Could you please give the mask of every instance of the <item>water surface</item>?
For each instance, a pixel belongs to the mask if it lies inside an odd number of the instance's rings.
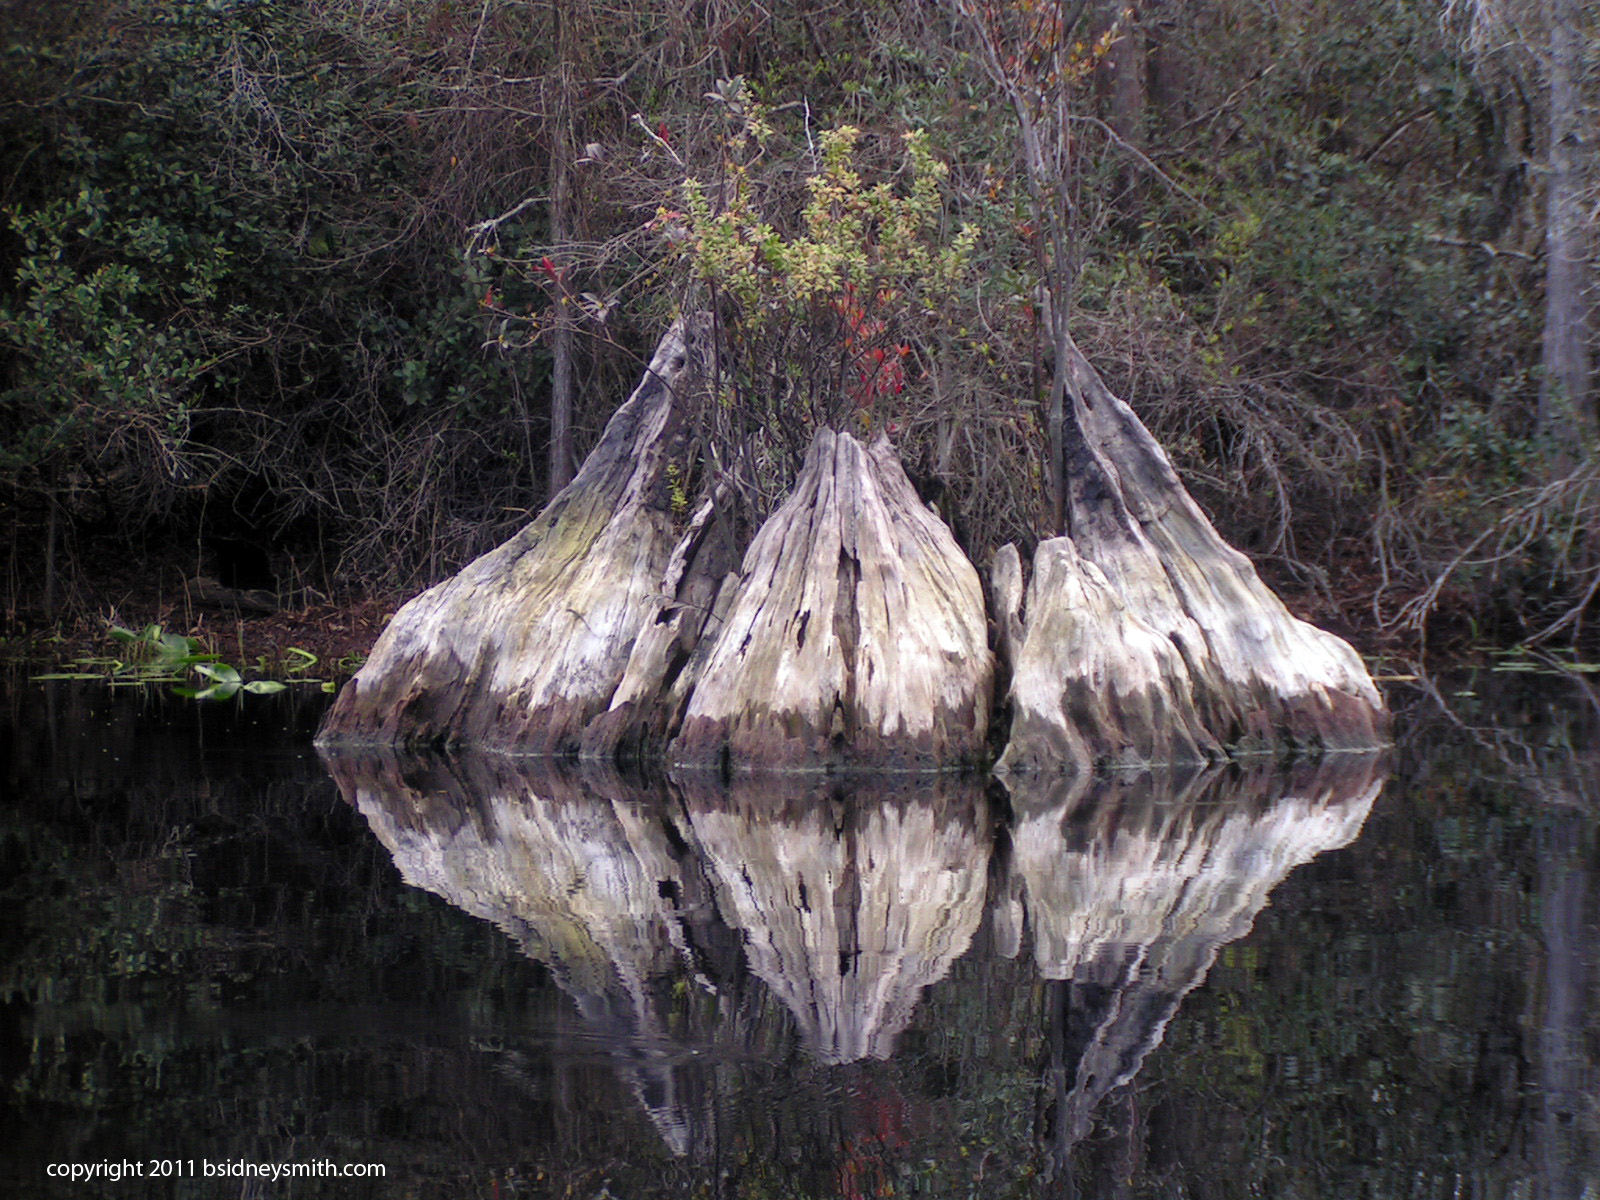
[[[1002,789],[975,779],[639,783],[494,759],[317,758],[309,744],[320,704],[260,697],[208,708],[137,690],[17,683],[4,693],[0,959],[1,1187],[7,1196],[657,1197],[1080,1196],[1579,1197],[1600,1195],[1596,993],[1597,705],[1582,679],[1481,674],[1403,687],[1398,751],[1283,769],[1192,772]],[[58,1181],[52,1164],[168,1162],[381,1164],[383,1179]]]

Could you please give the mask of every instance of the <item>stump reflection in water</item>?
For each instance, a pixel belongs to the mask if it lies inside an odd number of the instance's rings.
[[[1271,891],[1294,867],[1355,838],[1381,786],[1385,767],[1378,756],[1333,756],[1293,771],[1232,769],[1016,784],[1009,817],[995,810],[980,780],[947,776],[749,776],[729,785],[692,775],[646,790],[605,771],[478,757],[451,760],[366,753],[325,759],[346,798],[361,811],[408,881],[499,927],[548,967],[674,1154],[702,1157],[715,1140],[716,1104],[705,1076],[682,1067],[707,1055],[784,1057],[798,1052],[823,1065],[889,1057],[921,998],[971,946],[987,912],[998,953],[1020,953],[1025,927],[1038,975],[1050,983],[1045,1123],[1058,1156],[1085,1134],[1099,1101],[1138,1072],[1187,993],[1200,985],[1222,945],[1247,933]]]
[[[1248,934],[1272,889],[1300,864],[1356,839],[1387,773],[1379,755],[1333,755],[1294,770],[1213,770],[1037,784],[1014,794],[1013,859],[1009,882],[1028,913],[1035,967],[1042,978],[1056,982],[1048,1008],[1054,1141],[1059,1165],[1067,1149],[1089,1132],[1094,1109],[1108,1093],[1132,1079],[1161,1038],[1185,995],[1201,984],[1222,946]]]
[[[902,775],[846,783],[804,776],[744,778],[728,789],[702,777],[681,789],[695,848],[713,885],[719,912],[741,935],[749,967],[794,1016],[802,1043],[813,1057],[828,1065],[889,1056],[925,988],[939,982],[967,949],[983,917],[993,824],[982,784],[974,778]]]

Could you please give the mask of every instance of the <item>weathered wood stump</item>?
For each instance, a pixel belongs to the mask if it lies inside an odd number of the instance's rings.
[[[695,335],[680,321],[662,340],[640,386],[614,416],[574,480],[520,534],[405,605],[382,634],[364,668],[343,688],[319,736],[320,742],[450,746],[468,744],[533,755],[576,752],[585,725],[610,705],[642,627],[657,611],[675,541],[667,467],[678,427],[673,394],[695,356]]]
[[[948,528],[917,496],[886,437],[867,448],[848,434],[819,430],[793,489],[740,557],[716,488],[680,528],[667,469],[683,438],[674,394],[699,355],[682,321],[664,337],[642,384],[617,413],[573,482],[518,536],[403,607],[333,708],[319,739],[325,743],[483,747],[518,754],[668,762],[716,769],[943,768],[984,762],[996,680],[980,580]],[[1235,752],[1372,748],[1383,743],[1387,714],[1360,660],[1346,643],[1292,617],[1243,556],[1225,544],[1188,495],[1158,444],[1073,347],[1067,366],[1073,403],[1066,431],[1069,535],[1042,543],[1026,586],[1021,558],[1008,546],[996,556],[992,580],[999,648],[1009,669],[1010,740],[1000,765],[1008,773],[1214,760]]]
[[[865,448],[849,434],[818,431],[794,489],[753,539],[702,661],[695,665],[681,729],[670,753],[677,764],[812,767],[841,762],[886,767],[928,768],[979,761],[984,755],[994,675],[979,577],[947,527],[917,496],[886,437]]]
[[[731,533],[717,508],[721,496],[713,493],[700,504],[670,556],[661,587],[642,626],[608,710],[590,722],[583,735],[580,757],[588,760],[611,761],[635,766],[659,762],[681,723],[684,707],[712,639],[702,636],[721,625],[733,592],[731,569],[736,558]]]
[[[692,765],[816,767],[843,764],[930,768],[982,760],[994,674],[978,575],[940,519],[921,503],[886,438],[867,450],[850,435],[819,432],[791,496],[767,521],[732,574],[736,553],[713,492],[681,530],[675,530],[666,468],[679,430],[672,395],[693,356],[681,324],[662,341],[644,381],[615,417],[575,479],[525,531],[403,607],[382,635],[369,661],[340,695],[319,737],[324,744],[475,746],[534,756],[578,753],[589,759],[645,759],[663,754]]]
[[[1294,617],[1259,579],[1250,561],[1223,541],[1184,488],[1166,455],[1128,406],[1112,394],[1074,346],[1068,362],[1072,408],[1065,430],[1068,536],[1042,543],[1024,595],[1019,558],[1010,549],[997,555],[992,578],[1002,649],[1011,668],[1012,735],[998,767],[1013,772],[1211,760],[1230,753],[1372,749],[1386,742],[1386,708],[1356,652],[1343,641]]]

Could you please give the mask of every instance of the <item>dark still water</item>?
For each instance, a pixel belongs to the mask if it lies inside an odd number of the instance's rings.
[[[1583,678],[1483,673],[1396,688],[1401,743],[1392,758],[1004,791],[958,780],[638,787],[594,773],[352,757],[321,763],[309,744],[320,708],[263,696],[208,708],[147,692],[17,682],[4,692],[0,737],[0,1196],[512,1198],[1005,1196],[1583,1198],[1600,1197],[1597,699]],[[289,1164],[310,1175],[261,1179]]]

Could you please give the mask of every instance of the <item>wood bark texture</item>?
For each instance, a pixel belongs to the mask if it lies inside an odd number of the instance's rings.
[[[1012,729],[999,769],[1014,772],[1211,760],[1224,753],[1373,749],[1385,743],[1388,714],[1359,656],[1343,641],[1292,616],[1243,555],[1226,544],[1188,494],[1163,451],[1128,406],[1110,392],[1070,339],[1063,369],[1072,403],[1063,425],[1068,537],[1047,540],[1039,548],[1031,581],[1022,595],[1020,563],[1009,553],[998,554],[992,577],[1002,644],[1010,647]]]
[[[385,630],[366,665],[341,692],[318,738],[323,742],[449,746],[469,744],[526,754],[575,753],[585,724],[609,707],[644,624],[657,610],[675,540],[666,470],[677,432],[674,392],[695,357],[695,335],[680,321],[661,341],[641,384],[614,416],[577,476],[524,531],[402,607]]]
[[[947,527],[917,496],[886,437],[867,449],[848,434],[819,430],[791,495],[769,518],[751,544],[713,640],[695,671],[680,732],[670,753],[678,765],[801,768],[839,763],[922,769],[975,761],[983,757],[994,677],[980,579]]]
[[[634,644],[623,675],[607,711],[590,722],[583,735],[580,758],[637,765],[659,762],[671,737],[677,732],[688,695],[710,642],[701,635],[721,625],[733,588],[727,584],[736,557],[732,533],[718,511],[723,496],[713,493],[697,509],[669,558],[660,590]]]

